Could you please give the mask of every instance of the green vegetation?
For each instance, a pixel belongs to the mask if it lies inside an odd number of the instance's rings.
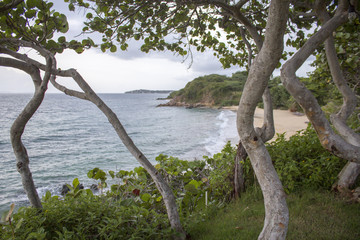
[[[304,190],[287,196],[287,201],[290,213],[290,219],[287,237],[290,240],[309,240],[326,239],[330,240],[341,239],[355,240],[360,238],[359,222],[360,218],[358,214],[360,208],[360,204],[347,204],[341,199],[326,191],[314,191]],[[220,211],[210,211],[206,214],[193,220],[190,225],[189,232],[194,239],[203,240],[215,240],[220,239],[224,240],[243,239],[256,239],[262,228],[265,211],[260,188],[250,188],[239,200],[231,203]]]
[[[173,235],[168,220],[162,198],[147,172],[140,166],[131,171],[105,172],[97,168],[89,170],[88,177],[96,180],[101,189],[106,188],[108,177],[117,182],[101,195],[93,195],[92,191],[78,188],[79,182],[76,178],[70,187],[70,191],[63,199],[48,192],[43,198],[43,210],[24,207],[12,216],[11,221],[3,221],[0,234],[3,239],[168,239]],[[255,178],[248,159],[243,163],[247,190],[238,201],[233,201],[233,161],[237,150],[228,143],[221,152],[211,157],[206,157],[201,161],[185,161],[164,155],[159,155],[155,166],[168,182],[174,192],[184,226],[193,239],[232,239],[236,236],[240,239],[254,239],[261,232],[264,210],[261,192]],[[288,196],[291,218],[289,228],[289,239],[357,239],[360,235],[359,224],[359,204],[345,204],[344,200],[338,199],[328,192],[336,176],[346,162],[331,155],[321,147],[314,131],[310,127],[286,140],[283,135],[278,136],[277,140],[269,144],[268,148]]]
[[[224,106],[237,105],[239,101],[247,76],[247,72],[237,72],[230,77],[215,74],[199,77],[190,82],[183,89],[174,92],[169,95],[169,98],[173,98],[178,102],[184,102],[192,104],[199,103],[210,106]]]
[[[183,103],[193,105],[199,104],[201,106],[231,106],[238,105],[247,77],[247,71],[243,71],[241,72],[236,72],[230,77],[214,74],[199,77],[191,81],[182,89],[173,92],[167,97],[178,103]],[[275,77],[269,81],[269,88],[271,93],[274,109],[288,109],[290,108],[299,112],[300,108],[281,83],[280,77]],[[263,107],[262,101],[258,106]],[[321,95],[326,95],[323,90]]]

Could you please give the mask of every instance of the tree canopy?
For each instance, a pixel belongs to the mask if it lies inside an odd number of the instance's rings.
[[[62,70],[57,68],[55,54],[69,48],[81,53],[84,49],[98,45],[102,51],[116,52],[118,44],[123,52],[128,48],[129,40],[133,39],[141,42],[141,52],[169,50],[190,59],[195,50],[201,52],[211,48],[224,67],[235,65],[248,68],[248,75],[242,91],[237,116],[237,126],[242,145],[249,157],[258,181],[263,191],[266,214],[263,229],[258,239],[285,239],[289,220],[289,215],[283,187],[264,142],[272,138],[274,134],[273,120],[268,88],[270,78],[276,67],[280,67],[281,59],[286,60],[281,69],[281,80],[284,86],[302,108],[314,127],[323,147],[330,152],[351,162],[346,166],[344,178],[348,180],[346,184],[340,178],[338,189],[351,187],[351,180],[360,173],[360,136],[347,125],[347,121],[358,105],[355,91],[348,85],[344,76],[357,77],[359,72],[353,69],[358,67],[359,54],[356,49],[358,44],[358,19],[351,18],[360,9],[357,1],[344,0],[334,1],[305,1],[263,0],[259,1],[239,0],[177,0],[171,1],[157,0],[153,1],[125,0],[65,0],[72,11],[78,6],[87,9],[84,33],[99,32],[102,36],[101,42],[96,43],[90,37],[81,41],[73,40],[68,41],[63,35],[54,41],[54,32],[64,33],[69,29],[66,16],[51,9],[53,3],[41,0],[14,1],[7,0],[0,3],[0,53],[9,56],[0,58],[0,65],[21,69],[30,75],[35,85],[35,95],[13,125],[11,133],[14,152],[17,158],[17,167],[23,178],[24,187],[35,207],[42,207],[35,188],[26,184],[32,182],[31,173],[28,167],[29,159],[25,148],[21,141],[21,136],[26,124],[40,105],[45,94],[49,82],[64,93],[93,102],[108,118],[120,138],[153,179],[165,202],[171,226],[180,233],[177,237],[184,239],[185,234],[181,225],[174,196],[168,185],[130,139],[117,117],[96,94],[75,69]],[[331,76],[342,97],[343,102],[340,111],[331,115],[329,122],[314,95],[296,76],[296,71],[312,54],[318,54],[316,65],[323,69],[328,64],[330,72],[319,71],[314,74],[313,79],[320,79],[324,76]],[[263,127],[255,129],[253,125],[254,110],[262,97],[265,108],[265,119]],[[35,49],[46,59],[46,65],[34,60],[18,51],[23,47]],[[56,82],[56,76],[70,77],[78,84],[82,91],[71,90]],[[358,88],[358,81],[347,80],[353,88]],[[294,51],[284,51],[285,45],[292,46]],[[337,29],[335,41],[332,33]],[[349,15],[352,22],[347,25]]]

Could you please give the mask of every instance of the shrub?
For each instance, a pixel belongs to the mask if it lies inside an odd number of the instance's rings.
[[[289,193],[301,189],[305,189],[309,188],[314,189],[325,189],[329,190],[335,181],[337,176],[345,164],[346,161],[333,155],[322,147],[314,130],[309,126],[307,129],[299,131],[296,135],[291,136],[289,140],[285,139],[284,134],[278,135],[277,139],[268,145],[268,149],[273,161],[274,165],[283,184],[285,191]]]
[[[12,239],[14,234],[14,239],[168,239],[173,234],[168,221],[165,208],[160,194],[148,173],[141,167],[136,167],[132,171],[106,172],[96,168],[89,171],[88,177],[99,181],[99,186],[105,189],[108,176],[117,180],[117,184],[113,184],[109,190],[100,195],[96,196],[88,189],[78,189],[79,182],[76,178],[69,187],[70,191],[62,200],[57,196],[53,196],[48,192],[43,199],[43,210],[26,207],[21,208],[13,217],[10,225],[1,223],[0,233],[3,239]],[[234,160],[236,151],[228,142],[221,152],[211,157],[204,157],[204,161],[184,161],[177,158],[164,155],[158,155],[156,167],[170,185],[174,192],[184,226],[190,223],[197,215],[201,221],[203,215],[221,207],[233,197]],[[346,162],[332,155],[323,149],[314,130],[309,127],[286,140],[283,134],[267,146],[275,167],[287,193],[308,189],[330,189],[336,177]],[[243,164],[246,187],[256,184],[249,159],[246,159]]]

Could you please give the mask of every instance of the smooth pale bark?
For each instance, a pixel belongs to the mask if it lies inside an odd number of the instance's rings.
[[[136,146],[123,127],[117,116],[98,96],[85,81],[79,73],[75,69],[71,69],[67,71],[65,76],[72,77],[78,85],[84,92],[87,99],[93,103],[104,113],[115,130],[119,137],[123,143],[127,148],[131,154],[135,157],[148,173],[150,174],[163,198],[167,211],[169,220],[171,227],[179,233],[179,236],[174,237],[177,239],[185,239],[186,235],[181,225],[176,203],[175,198],[171,189],[167,183],[161,175],[157,170],[148,160],[143,154]],[[66,93],[71,95],[70,92]]]
[[[264,143],[269,140],[272,139],[275,133],[274,123],[273,116],[273,107],[270,92],[266,87],[262,97],[264,105],[264,122],[262,128],[256,128],[257,133],[260,135]],[[239,195],[239,193],[245,191],[244,177],[243,168],[240,161],[245,161],[248,156],[240,139],[238,146],[236,156],[234,160],[235,165],[234,172],[234,190],[236,199]],[[250,69],[252,61],[253,54],[251,45],[247,39],[245,34],[245,30],[241,27],[240,32],[244,42],[247,48],[249,56],[248,57],[248,70]],[[255,31],[249,31],[254,39],[257,39],[257,48],[261,49],[263,42],[261,36]],[[241,14],[239,10],[241,6],[236,6],[235,11],[232,12],[239,21],[243,18],[239,17]],[[255,26],[248,22],[246,26],[251,29]]]
[[[360,148],[349,143],[333,131],[321,108],[313,94],[304,86],[296,76],[295,72],[315,50],[315,49],[331,35],[335,29],[343,24],[347,21],[347,1],[339,1],[339,6],[334,16],[322,26],[322,28],[310,38],[298,52],[289,60],[284,64],[281,70],[281,79],[285,87],[288,91],[296,100],[303,109],[308,118],[311,122],[317,133],[320,141],[323,147],[337,156],[354,162],[360,163]]]
[[[334,82],[343,98],[343,104],[340,110],[337,114],[332,114],[330,120],[333,125],[341,136],[350,144],[360,147],[360,136],[347,126],[346,121],[355,110],[357,103],[357,98],[353,90],[348,85],[343,73],[337,56],[334,39],[332,35],[330,35],[325,42],[325,50],[328,64]],[[338,176],[338,181],[333,185],[333,189],[337,189],[340,192],[351,187],[355,184],[356,180],[360,173],[360,164],[351,162],[347,163]],[[323,5],[316,12],[320,20],[324,23],[330,20],[330,16]]]
[[[17,171],[21,174],[22,184],[24,189],[30,202],[31,206],[38,208],[43,208],[33,180],[29,165],[29,157],[26,148],[22,142],[21,136],[24,132],[26,125],[41,104],[43,100],[47,87],[49,81],[51,76],[50,71],[52,62],[51,59],[47,58],[47,63],[46,72],[43,80],[40,75],[40,70],[34,66],[14,59],[0,57],[0,65],[3,66],[19,69],[31,76],[35,87],[35,91],[33,96],[23,110],[16,119],[13,124],[10,131],[10,136],[13,149],[16,159],[16,163]]]
[[[286,24],[289,8],[289,1],[271,1],[268,17],[264,42],[259,53],[252,64],[249,73],[239,105],[237,121],[238,131],[242,142],[248,154],[253,168],[263,193],[265,208],[265,219],[263,229],[258,239],[285,239],[289,220],[289,214],[286,202],[284,190],[273,165],[269,154],[261,138],[255,130],[253,123],[255,109],[267,85],[268,80],[279,61],[283,50],[283,36],[286,28]]]
[[[175,198],[171,189],[168,184],[157,170],[136,146],[126,132],[117,116],[102,100],[91,88],[77,71],[74,69],[64,70],[56,69],[56,61],[53,55],[45,49],[27,42],[19,40],[12,40],[26,47],[30,47],[41,53],[45,56],[51,58],[54,64],[51,70],[51,73],[56,76],[69,77],[73,78],[77,85],[81,88],[83,92],[68,89],[55,81],[55,77],[50,79],[51,83],[59,90],[70,96],[78,97],[78,98],[90,101],[96,105],[106,116],[123,143],[131,153],[151,176],[163,198],[166,207],[169,220],[171,226],[177,233],[174,237],[174,239],[185,239],[186,235],[181,225],[180,219],[176,204]],[[26,62],[42,70],[46,70],[47,67],[23,54],[20,54],[4,48],[0,46],[0,52],[4,53]]]

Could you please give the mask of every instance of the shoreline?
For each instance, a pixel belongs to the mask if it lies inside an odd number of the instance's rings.
[[[289,110],[285,110],[273,109],[273,113],[275,128],[275,134],[274,138],[270,142],[276,138],[276,134],[281,134],[285,132],[285,136],[287,139],[291,136],[295,134],[299,131],[307,128],[309,121],[306,115],[290,112]],[[257,107],[255,111],[254,118],[254,127],[261,127],[263,123],[264,115],[264,110]],[[227,106],[220,109],[235,111],[236,112],[239,106]]]
[[[291,112],[288,110],[273,109],[273,114],[275,129],[275,133],[274,137],[270,141],[275,140],[277,134],[285,133],[285,137],[287,140],[291,136],[295,134],[299,131],[307,128],[309,122],[310,122],[305,114],[295,112]],[[164,104],[160,104],[156,107],[183,107],[191,109],[192,108],[206,108],[222,110],[229,110],[237,113],[238,106],[221,106],[223,107],[215,106],[210,106],[202,103],[192,104],[187,104],[183,102],[177,102],[170,98],[170,101]],[[263,123],[264,115],[264,110],[256,106],[254,117],[254,127],[262,127]],[[231,143],[235,140],[231,138]]]

